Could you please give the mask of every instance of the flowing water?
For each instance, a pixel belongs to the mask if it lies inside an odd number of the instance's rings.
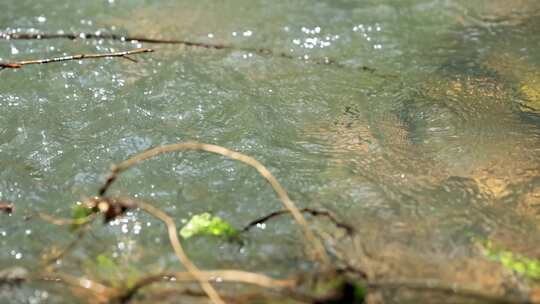
[[[404,1],[239,1],[96,1],[20,0],[1,3],[0,28],[7,31],[36,32],[105,32],[235,45],[237,50],[222,50],[101,40],[0,40],[0,56],[4,62],[79,53],[97,53],[152,46],[157,52],[136,57],[138,63],[120,59],[75,61],[0,71],[0,200],[15,203],[14,215],[0,215],[0,269],[17,264],[35,270],[44,256],[71,242],[76,236],[65,227],[48,224],[35,216],[38,211],[69,218],[74,203],[96,194],[111,165],[151,147],[183,141],[199,141],[221,145],[251,155],[269,167],[299,206],[330,209],[360,232],[356,240],[336,244],[350,262],[361,265],[359,247],[368,252],[370,273],[377,278],[419,278],[471,284],[499,292],[506,285],[515,291],[521,279],[484,257],[475,240],[490,240],[527,257],[540,258],[540,40],[540,2],[535,0],[491,1],[408,0]],[[240,228],[254,219],[282,207],[269,186],[250,168],[214,155],[188,152],[161,156],[130,171],[111,189],[111,193],[134,196],[153,202],[182,224],[194,214],[209,211]],[[178,268],[161,223],[135,210],[105,226],[99,224],[59,266],[66,273],[100,276],[97,256],[111,257],[126,274]],[[250,231],[241,245],[202,237],[186,243],[188,252],[202,268],[241,268],[279,276],[307,269],[299,229],[284,217]],[[29,303],[58,301],[43,289],[24,289],[7,293],[4,299]],[[276,56],[241,49],[270,48]],[[326,57],[340,64],[316,64]]]

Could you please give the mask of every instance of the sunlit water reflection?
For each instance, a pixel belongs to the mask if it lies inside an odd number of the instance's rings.
[[[530,257],[538,257],[540,189],[540,106],[539,3],[521,0],[517,6],[501,1],[303,1],[272,3],[261,1],[184,1],[153,1],[67,3],[52,1],[13,1],[0,12],[3,29],[17,31],[100,31],[238,45],[247,48],[265,48],[297,58],[293,59],[244,51],[198,49],[174,46],[154,46],[158,52],[139,58],[139,63],[113,59],[32,66],[0,72],[0,199],[16,203],[16,213],[0,218],[0,268],[17,264],[34,267],[42,256],[60,248],[74,237],[67,229],[43,223],[35,215],[36,210],[69,217],[73,203],[95,194],[110,165],[156,145],[192,140],[218,144],[250,154],[268,166],[299,205],[330,209],[359,229],[363,239],[341,245],[351,261],[360,258],[352,246],[360,246],[371,253],[376,275],[438,278],[451,281],[474,282],[481,270],[491,268],[471,242],[471,236],[492,239]],[[209,154],[186,153],[163,156],[126,173],[112,192],[147,199],[175,217],[179,226],[196,213],[209,211],[240,227],[257,217],[281,208],[271,189],[248,168]],[[177,265],[160,223],[136,210],[104,227],[96,224],[93,237],[83,240],[71,258],[62,261],[65,271],[92,274],[96,256],[104,254],[141,271],[157,271]],[[200,238],[185,245],[201,267],[238,267],[278,275],[306,268],[299,233],[289,220],[280,219],[250,233],[242,245]],[[92,40],[5,41],[0,41],[0,56],[3,61],[54,56],[66,53],[91,53],[131,49],[142,44]],[[314,60],[328,57],[341,65],[314,65]],[[504,281],[493,279],[487,285],[495,291]],[[457,264],[466,274],[456,275]]]

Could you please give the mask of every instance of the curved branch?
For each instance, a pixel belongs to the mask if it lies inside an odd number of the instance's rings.
[[[289,288],[295,286],[295,280],[277,280],[262,274],[236,270],[216,270],[214,271],[200,271],[200,276],[207,281],[216,280],[239,283],[249,284],[259,286],[265,288]],[[132,287],[127,290],[119,298],[121,302],[125,302],[132,298],[139,290],[155,283],[174,278],[178,282],[189,282],[197,279],[193,277],[193,274],[189,272],[175,272],[173,273],[163,273],[147,276],[134,283]]]
[[[148,159],[164,153],[183,151],[188,150],[205,151],[221,155],[246,164],[254,168],[262,177],[266,179],[278,196],[285,208],[290,212],[297,223],[303,230],[304,235],[308,242],[313,247],[315,258],[325,266],[330,266],[330,261],[322,244],[315,236],[300,211],[289,197],[286,191],[268,169],[257,160],[249,156],[220,146],[209,144],[193,142],[186,142],[156,147],[136,155],[112,167],[112,171],[105,183],[99,190],[99,195],[103,196],[122,172]]]
[[[350,235],[354,233],[354,228],[348,224],[338,220],[336,216],[332,212],[325,210],[319,210],[311,208],[303,208],[299,211],[310,214],[315,217],[319,216],[328,218],[333,224],[340,228],[344,229],[347,234]],[[274,218],[291,213],[287,210],[281,210],[270,213],[265,216],[252,221],[245,226],[241,231],[245,232],[249,230],[256,225],[264,223]]]
[[[186,268],[188,271],[199,283],[212,302],[218,304],[224,304],[224,302],[216,291],[204,276],[202,272],[198,268],[188,257],[184,251],[180,243],[177,232],[177,229],[173,219],[162,211],[156,208],[151,205],[141,201],[137,201],[136,204],[144,211],[158,218],[166,225],[169,238],[176,255],[180,261]]]

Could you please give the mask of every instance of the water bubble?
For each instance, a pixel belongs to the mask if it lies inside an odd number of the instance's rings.
[[[46,17],[42,16],[39,16],[36,18],[38,22],[42,23],[46,22],[47,18],[46,20]]]

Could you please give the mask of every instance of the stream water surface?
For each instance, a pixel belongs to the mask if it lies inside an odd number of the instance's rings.
[[[0,3],[0,30],[27,32],[105,32],[233,45],[239,48],[223,50],[102,40],[0,40],[0,58],[5,62],[80,53],[100,53],[152,46],[157,52],[136,57],[138,63],[120,59],[74,61],[0,71],[0,201],[14,202],[15,213],[0,216],[0,269],[16,265],[37,270],[45,255],[59,250],[77,237],[65,227],[52,225],[37,218],[38,211],[69,218],[74,203],[96,194],[111,165],[151,147],[183,141],[197,141],[221,145],[253,156],[269,167],[299,206],[331,210],[358,230],[355,239],[332,243],[338,256],[368,271],[373,278],[430,279],[476,287],[496,293],[526,293],[535,283],[485,257],[478,240],[495,242],[506,249],[531,258],[540,258],[540,4],[535,0],[504,1],[418,0],[389,1],[313,0],[281,1],[121,1],[10,0]],[[128,171],[110,193],[145,198],[175,218],[179,226],[196,213],[211,212],[240,228],[254,219],[282,208],[270,187],[250,168],[214,155],[190,152],[163,155]],[[59,265],[64,272],[100,278],[179,268],[161,223],[136,210],[103,227],[100,222]],[[189,254],[201,268],[239,268],[281,277],[311,268],[304,255],[300,230],[286,217],[257,227],[247,234],[242,245],[209,238],[198,238],[185,244]],[[0,301],[32,303],[63,301],[43,288],[0,289]],[[270,48],[277,56],[240,50]],[[102,268],[104,259],[115,261],[114,273]],[[386,300],[405,299],[410,295],[389,295]],[[327,57],[337,64],[316,64]]]

